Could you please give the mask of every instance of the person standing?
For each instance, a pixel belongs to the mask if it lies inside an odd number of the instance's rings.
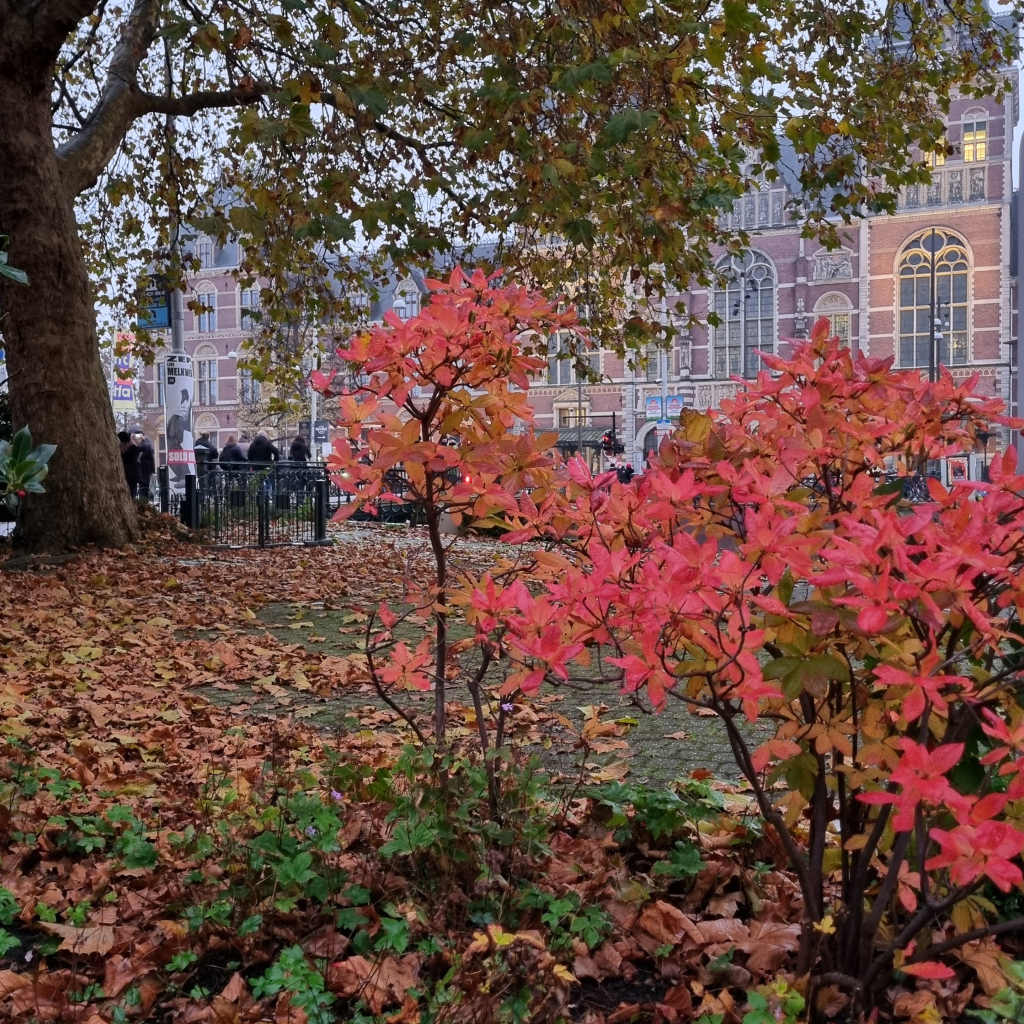
[[[133,498],[138,497],[141,477],[140,470],[140,461],[141,449],[132,442],[131,436],[128,431],[119,431],[118,436],[124,474],[129,491]]]
[[[289,451],[289,460],[295,462],[308,462],[310,458],[311,454],[307,441],[302,435],[297,435],[291,443]]]
[[[248,433],[241,433],[238,443],[244,457],[248,460],[248,453],[251,442]]]
[[[222,468],[230,468],[229,464],[236,463],[241,463],[247,461],[246,454],[236,440],[235,436],[231,434],[220,454],[220,461]]]
[[[203,432],[195,443],[195,448],[204,448],[208,453],[207,462],[211,464],[217,460],[218,456],[218,451],[216,445],[212,442],[209,432]]]
[[[136,446],[140,449],[139,462],[139,497],[145,501],[150,501],[150,488],[152,478],[156,471],[155,454],[152,444],[144,434],[140,433],[134,438]]]
[[[269,439],[265,431],[260,431],[250,445],[248,452],[248,460],[252,463],[272,463],[280,460],[280,453],[278,449]]]

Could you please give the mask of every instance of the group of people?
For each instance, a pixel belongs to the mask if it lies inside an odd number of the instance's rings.
[[[118,435],[124,474],[129,491],[133,498],[149,501],[151,480],[156,471],[155,453],[152,444],[144,434],[138,431],[133,434],[126,430],[121,430]]]
[[[233,435],[229,436],[225,445],[219,454],[208,433],[203,433],[195,443],[195,449],[204,449],[207,453],[206,459],[208,466],[219,461],[222,468],[232,468],[233,464],[244,463],[272,463],[282,461],[281,452],[264,431],[260,431],[251,442],[244,433],[239,440]],[[288,460],[292,462],[308,462],[311,457],[311,451],[305,438],[299,435],[292,440],[288,453]]]

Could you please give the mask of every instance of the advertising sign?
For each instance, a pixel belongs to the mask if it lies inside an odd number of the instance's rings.
[[[158,279],[143,292],[140,303],[142,307],[139,317],[139,326],[150,330],[170,329],[170,312],[169,293],[162,279]]]
[[[684,409],[684,400],[682,395],[671,395],[667,397],[666,418],[673,421],[678,421]]]
[[[660,396],[647,396],[645,403],[645,414],[647,420],[660,420],[662,417],[662,401]]]
[[[194,391],[193,368],[191,357],[185,353],[170,352],[165,356],[166,374],[165,429],[170,489],[172,493],[185,494],[185,476],[196,474],[192,420],[192,407]]]
[[[116,341],[113,353],[113,367],[111,387],[111,400],[114,413],[136,413],[136,407],[133,373],[132,346],[134,339],[133,334],[120,332],[116,336]]]

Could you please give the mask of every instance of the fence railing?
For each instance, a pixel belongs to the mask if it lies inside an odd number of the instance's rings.
[[[186,526],[200,531],[209,543],[228,546],[263,547],[293,544],[327,544],[327,523],[342,505],[359,500],[339,486],[322,462],[225,463],[209,462],[198,448],[196,474],[185,476],[183,493],[170,491],[168,467],[159,468],[160,509],[180,519]],[[377,516],[358,509],[350,519],[392,523],[420,521],[419,507],[413,502],[402,500],[395,502],[377,502]],[[399,496],[407,490],[407,478],[400,468],[388,473],[388,487]]]

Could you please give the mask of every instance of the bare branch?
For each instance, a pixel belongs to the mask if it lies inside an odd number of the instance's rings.
[[[157,0],[137,0],[125,27],[122,37],[113,53],[102,95],[78,134],[58,148],[58,159],[66,189],[72,197],[90,187],[112,158],[133,121],[148,113],[162,113],[177,116],[191,116],[202,110],[244,105],[253,102],[270,90],[268,85],[254,83],[222,91],[202,91],[180,97],[167,97],[141,91],[137,76],[139,66],[155,39],[158,27],[159,6]]]

